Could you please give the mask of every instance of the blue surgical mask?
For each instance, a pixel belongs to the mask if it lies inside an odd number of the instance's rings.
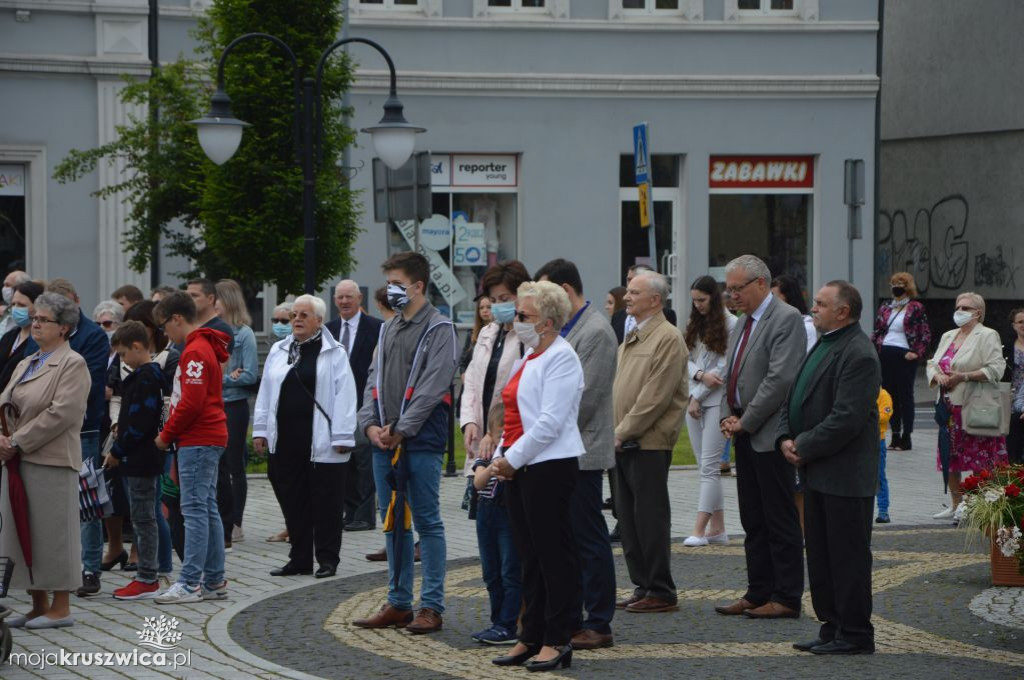
[[[409,304],[410,300],[407,292],[407,288],[398,284],[389,283],[387,287],[387,294],[389,303],[393,309],[401,311]]]
[[[29,313],[28,308],[18,307],[11,307],[11,316],[14,321],[19,327],[24,328],[30,325]]]
[[[494,318],[499,324],[505,324],[513,321],[515,314],[515,301],[507,301],[509,302],[494,303],[491,307],[491,311]]]
[[[282,339],[289,336],[291,332],[291,325],[287,323],[274,323],[272,326],[272,331],[276,338]]]

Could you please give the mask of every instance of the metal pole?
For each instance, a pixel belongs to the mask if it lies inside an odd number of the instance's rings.
[[[156,217],[152,208],[152,195],[159,184],[155,174],[150,172],[150,206],[147,216],[149,229],[153,232],[150,255],[150,287],[155,288],[160,285],[160,233],[155,224]],[[159,20],[159,13],[158,0],[149,0],[148,35],[149,58],[151,63],[151,80],[157,75],[159,67],[158,30]],[[157,132],[157,128],[159,117],[159,111],[156,99],[151,92],[149,99],[150,153],[151,161],[159,151],[159,138]]]
[[[447,477],[455,477],[457,474],[455,460],[455,423],[454,406],[455,402],[454,387],[450,385],[449,392],[449,397],[451,401],[452,407],[449,411],[449,426],[447,452],[447,461],[445,475]]]
[[[303,192],[302,199],[304,246],[304,289],[307,294],[316,295],[316,268],[315,247],[316,237],[315,214],[315,182],[313,136],[314,117],[313,113],[315,80],[307,77],[302,80],[302,102],[301,111],[297,111],[295,115],[302,115],[302,148],[301,157],[303,176]]]
[[[349,174],[352,163],[351,160],[351,150],[350,145],[345,145],[342,151],[342,166],[345,185],[347,186],[351,184],[351,177]],[[343,94],[341,103],[343,108],[343,125],[346,129],[350,127],[351,123],[351,117],[349,113],[350,105],[350,88],[346,88]],[[342,12],[342,28],[341,35],[342,39],[349,39],[349,0],[344,0]],[[343,278],[350,278],[350,272],[346,269],[343,273]],[[349,49],[347,43],[344,48],[344,52],[348,57]]]

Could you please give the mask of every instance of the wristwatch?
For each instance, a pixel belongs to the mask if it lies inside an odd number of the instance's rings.
[[[17,451],[18,453],[22,452],[21,448],[18,444],[13,436],[12,435],[9,439],[11,447]]]

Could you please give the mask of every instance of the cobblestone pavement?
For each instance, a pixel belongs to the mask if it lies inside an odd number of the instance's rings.
[[[816,632],[812,617],[782,622],[737,621],[712,614],[712,604],[738,595],[745,582],[734,479],[725,477],[727,525],[733,544],[692,551],[676,544],[675,575],[681,594],[680,612],[658,615],[620,615],[615,621],[616,647],[577,655],[568,676],[619,677],[640,672],[699,677],[748,676],[771,672],[783,677],[821,677],[838,669],[864,677],[900,676],[938,678],[974,674],[986,678],[1024,677],[1024,633],[1022,621],[1022,589],[989,588],[987,561],[980,539],[965,553],[965,535],[930,517],[946,503],[934,460],[934,431],[916,431],[914,451],[889,454],[893,525],[877,532],[875,561],[876,623],[880,654],[830,661],[792,652],[790,643]],[[473,529],[458,506],[464,488],[461,479],[444,479],[441,487],[450,561],[445,629],[441,634],[413,639],[396,632],[374,633],[350,628],[349,620],[377,608],[384,598],[385,572],[362,555],[383,545],[379,531],[345,533],[338,577],[317,581],[310,577],[270,578],[269,570],[286,562],[287,546],[263,541],[284,526],[266,479],[251,478],[245,525],[246,537],[227,557],[229,600],[160,607],[150,601],[118,602],[108,594],[130,577],[117,570],[103,575],[103,594],[89,599],[72,598],[76,626],[52,631],[14,631],[15,653],[152,651],[138,645],[145,617],[173,616],[183,637],[166,659],[169,665],[175,652],[189,654],[185,666],[40,666],[24,659],[0,669],[2,678],[281,678],[493,677],[499,671],[488,662],[495,650],[477,648],[467,637],[487,620]],[[695,511],[699,476],[695,470],[676,470],[670,475],[673,535],[678,540],[689,534]],[[26,593],[13,591],[3,603],[22,613],[28,609]],[[619,586],[629,583],[619,554]]]

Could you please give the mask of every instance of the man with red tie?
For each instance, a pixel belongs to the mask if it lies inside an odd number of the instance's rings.
[[[736,458],[738,502],[741,522],[746,535],[744,543],[749,584],[743,597],[731,604],[714,608],[722,615],[745,615],[751,618],[798,618],[803,590],[803,541],[794,499],[795,472],[775,447],[781,407],[806,353],[806,337],[801,316],[797,310],[774,297],[770,291],[771,274],[766,264],[754,255],[742,255],[726,266],[726,292],[745,317],[732,331],[728,346],[727,385],[721,408],[723,434],[733,439]]]

